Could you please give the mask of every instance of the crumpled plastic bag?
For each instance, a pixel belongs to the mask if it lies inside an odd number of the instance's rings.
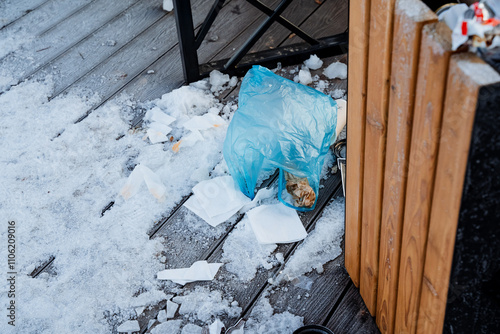
[[[325,156],[330,146],[336,139],[337,105],[332,98],[314,89],[283,78],[260,66],[255,66],[244,76],[239,95],[239,106],[229,126],[224,144],[223,153],[230,172],[236,183],[246,196],[253,198],[260,171],[278,168],[280,172],[278,197],[281,202],[300,211],[308,211],[314,209],[318,196],[320,177]],[[287,191],[287,179],[290,179],[285,172],[289,173],[295,178],[303,178],[314,191],[315,196],[310,206],[297,206]]]

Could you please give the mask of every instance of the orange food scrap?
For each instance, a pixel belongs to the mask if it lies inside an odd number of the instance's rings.
[[[181,145],[182,140],[180,140],[175,144],[174,144],[172,148],[173,152],[178,153],[180,148],[180,143]]]

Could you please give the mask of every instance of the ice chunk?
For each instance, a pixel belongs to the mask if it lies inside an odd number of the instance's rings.
[[[193,324],[187,324],[187,325],[183,327],[181,334],[202,334],[202,329],[203,328]]]
[[[209,333],[210,334],[220,334],[225,327],[223,323],[217,318],[209,327],[208,325]]]
[[[151,334],[167,334],[165,333],[172,334],[179,334],[182,323],[182,320],[170,320],[168,321],[160,324],[156,326],[151,330]]]
[[[166,315],[167,319],[170,319],[174,317],[176,313],[179,306],[178,304],[169,300],[167,301],[166,310]]]
[[[233,178],[230,176],[223,176],[200,182],[193,188],[193,192],[202,208],[203,208],[209,217],[215,217],[223,214],[232,212],[234,214],[246,204],[251,202],[251,200],[243,194],[235,184]]]
[[[331,95],[334,100],[335,99],[341,99],[345,94],[345,90],[341,89],[336,89],[331,92]]]
[[[233,87],[237,85],[238,80],[236,77],[230,78],[228,74],[224,74],[216,70],[215,70],[210,73],[209,80],[211,87],[211,91],[215,93],[218,93],[229,87]]]
[[[167,314],[165,310],[160,310],[157,316],[157,320],[162,323],[167,321],[168,319]]]
[[[173,1],[171,0],[163,0],[163,10],[168,11],[172,11],[174,6],[173,5]]]
[[[334,78],[342,79],[346,79],[347,77],[347,65],[343,63],[340,62],[336,62],[331,64],[323,71],[324,75],[330,79],[336,79]]]
[[[144,311],[145,307],[143,306],[135,308],[136,315],[139,316]]]
[[[138,321],[136,320],[129,320],[120,325],[117,330],[118,330],[118,333],[125,333],[130,334],[133,332],[135,332],[140,331],[140,327]]]
[[[307,235],[307,233],[295,210],[280,203],[281,204],[269,205],[263,205],[254,209],[250,210],[247,214],[249,218],[252,229],[259,243],[266,244],[295,242],[304,239]]]
[[[170,280],[178,284],[183,285],[191,282],[198,281],[203,281],[212,280],[215,276],[222,265],[222,263],[214,263],[210,264],[205,261],[196,261],[190,268],[174,269],[167,269],[157,273],[157,278],[161,280]]]
[[[316,70],[320,68],[323,64],[323,62],[320,58],[315,55],[311,55],[309,59],[307,59],[304,63],[308,68],[312,70]]]
[[[309,70],[305,69],[301,69],[298,76],[299,78],[299,82],[304,85],[308,85],[308,84],[312,83],[312,78],[310,73]]]

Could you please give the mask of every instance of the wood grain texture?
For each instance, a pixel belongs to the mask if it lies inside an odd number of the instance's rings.
[[[346,170],[346,220],[345,243],[345,266],[354,284],[359,287],[361,227],[363,180],[366,104],[368,49],[370,0],[350,1],[349,18],[348,91],[347,134],[347,159],[349,163]]]
[[[357,334],[371,334],[380,333],[376,325],[374,320],[371,316],[362,299],[357,288],[352,285],[334,313],[327,323],[326,326],[331,329],[334,333]]]
[[[54,83],[53,96],[57,95],[102,62],[115,53],[120,51],[120,49],[158,20],[166,15],[171,16],[162,21],[165,26],[174,23],[174,16],[171,14],[166,14],[158,4],[158,0],[145,0],[137,3],[116,17],[110,22],[87,37],[66,52],[44,66],[32,75],[29,79],[43,79],[47,74],[57,78]],[[108,41],[113,41],[115,45],[107,45]],[[133,16],[133,20],[129,19]]]
[[[315,11],[331,0],[327,0],[319,6],[315,1],[303,0],[296,0],[285,10],[282,16],[294,24],[298,26],[305,22],[310,15]],[[250,52],[255,52],[274,48],[282,44],[289,36],[291,32],[280,24],[275,22],[253,47]]]
[[[328,0],[323,3],[301,26],[304,31],[315,38],[327,37],[345,32],[348,26],[348,11],[349,1],[345,0]],[[305,42],[301,38],[295,36],[286,39],[281,45],[288,45]]]
[[[362,224],[360,274],[360,292],[371,314],[376,315],[376,300],[378,277],[380,222],[382,211],[382,202],[385,156],[390,73],[393,25],[393,16],[395,0],[371,0],[370,19],[368,74],[364,159]]]
[[[69,49],[132,5],[138,0],[125,0],[117,2],[110,2],[106,0],[95,0],[55,26],[44,32],[39,36],[27,47],[27,51],[19,50],[5,57],[0,64],[0,70],[4,73],[8,73],[16,80],[22,80],[44,65]],[[19,61],[19,59],[29,59],[29,61]]]
[[[474,55],[470,54],[452,55],[450,63],[440,142],[434,189],[434,197],[430,216],[429,229],[423,280],[418,319],[417,333],[442,333],[443,327],[454,247],[468,157],[479,89],[483,86],[500,82],[500,77],[495,71]]]
[[[10,2],[4,1],[0,4],[0,29],[1,29],[17,20],[26,15],[37,8],[50,0],[18,0]]]
[[[299,280],[277,285],[270,285],[255,303],[257,305],[266,295],[273,308],[275,313],[289,312],[295,315],[303,317],[305,325],[312,324],[324,324],[327,320],[329,314],[333,306],[340,302],[343,296],[342,292],[352,284],[344,268],[343,259],[343,254],[336,258],[336,259],[325,264],[323,273],[319,274],[315,271],[306,274],[304,279],[312,279],[312,284],[309,290],[296,285],[301,281]]]
[[[418,314],[418,309],[425,257],[429,217],[433,194],[434,177],[439,141],[449,59],[451,55],[451,32],[444,23],[433,24],[425,25],[423,31],[416,91],[414,117],[410,153],[402,239],[395,328],[395,332],[415,333]]]
[[[438,20],[436,15],[421,2],[417,0],[417,4],[412,4],[415,8],[417,16],[405,9],[409,1],[396,1],[392,59],[390,98],[388,115],[386,160],[385,165],[384,188],[380,240],[379,263],[379,277],[378,284],[376,321],[382,333],[394,333],[394,323],[396,311],[396,303],[403,222],[405,196],[414,105],[415,92],[422,27],[427,23]]]

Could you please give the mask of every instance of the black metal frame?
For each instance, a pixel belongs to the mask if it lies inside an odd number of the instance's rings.
[[[269,16],[244,44],[236,52],[231,58],[200,65],[198,61],[197,51],[226,0],[216,0],[197,34],[195,35],[190,0],[174,0],[175,15],[184,75],[186,82],[194,82],[208,75],[211,71],[216,69],[226,73],[235,74],[243,74],[253,65],[258,64],[271,67],[280,62],[284,65],[298,64],[308,58],[311,53],[315,53],[320,57],[331,56],[345,53],[348,40],[347,32],[329,37],[318,39],[313,38],[297,26],[280,15],[290,5],[293,0],[282,0],[274,10],[268,7],[258,0],[246,0],[251,4]],[[247,54],[254,45],[274,22],[279,23],[307,42],[284,47],[277,48],[270,50]]]

